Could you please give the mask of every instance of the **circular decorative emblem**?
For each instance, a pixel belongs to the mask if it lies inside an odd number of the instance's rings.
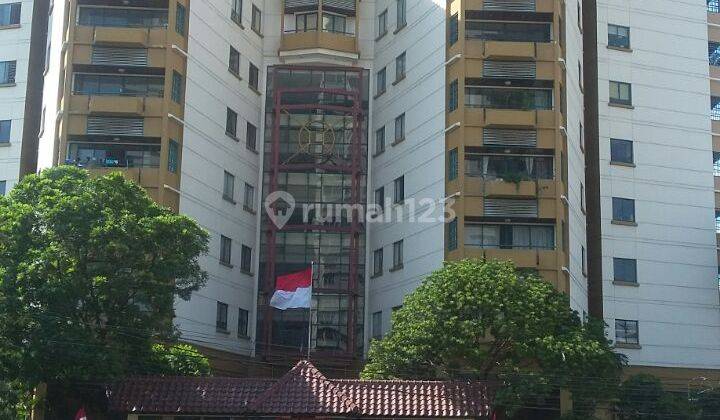
[[[308,120],[300,129],[298,133],[298,153],[304,153],[313,155],[332,156],[335,146],[336,139],[334,129],[328,124],[322,121],[314,121]]]

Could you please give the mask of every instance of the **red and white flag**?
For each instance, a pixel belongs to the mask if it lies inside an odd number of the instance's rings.
[[[270,301],[270,305],[274,307],[282,310],[294,308],[311,308],[312,282],[312,265],[305,270],[277,277],[276,284],[276,289]]]

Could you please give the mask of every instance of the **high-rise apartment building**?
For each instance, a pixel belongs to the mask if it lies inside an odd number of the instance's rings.
[[[349,0],[69,0],[50,7],[42,108],[37,168],[63,164],[80,165],[97,174],[118,169],[147,189],[156,201],[197,220],[211,234],[210,251],[202,260],[210,281],[187,302],[176,303],[176,324],[184,339],[205,349],[222,369],[236,369],[246,355],[283,365],[309,346],[321,363],[340,369],[358,366],[372,337],[380,337],[391,328],[391,313],[442,261],[466,258],[509,259],[522,269],[533,270],[569,296],[571,307],[580,314],[605,318],[610,336],[629,357],[633,368],[659,370],[666,376],[693,378],[703,369],[716,369],[720,348],[720,302],[716,279],[718,259],[710,215],[716,206],[708,156],[719,129],[711,129],[707,106],[717,106],[713,62],[717,2],[693,0],[679,8],[669,1],[584,0],[377,0],[373,2]],[[280,311],[269,306],[276,276],[304,269],[313,262],[315,269],[312,313],[305,309]],[[703,46],[709,38],[710,70]]]

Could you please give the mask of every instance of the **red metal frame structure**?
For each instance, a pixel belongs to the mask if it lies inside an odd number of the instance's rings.
[[[270,140],[266,144],[271,148],[264,172],[269,178],[265,186],[264,197],[279,190],[278,176],[285,172],[329,173],[351,175],[350,203],[352,210],[349,226],[306,224],[287,224],[281,228],[264,218],[262,230],[266,238],[264,275],[259,288],[261,295],[258,311],[262,311],[262,336],[258,337],[259,351],[264,357],[291,352],[295,349],[283,349],[273,344],[273,317],[276,310],[266,303],[274,291],[276,276],[284,273],[276,273],[278,232],[338,232],[350,235],[349,277],[346,290],[314,288],[314,292],[320,293],[325,292],[347,295],[347,344],[345,352],[332,351],[332,355],[344,358],[359,356],[356,327],[356,300],[365,294],[359,289],[358,276],[365,273],[359,271],[361,238],[365,233],[365,226],[358,211],[358,205],[365,209],[363,190],[367,186],[362,181],[367,173],[367,158],[363,144],[367,145],[367,134],[365,129],[366,117],[363,107],[364,72],[363,68],[315,66],[275,66],[268,69],[272,90],[272,98],[268,98],[267,107],[271,106],[272,123]],[[352,117],[352,132],[350,144],[350,162],[335,164],[293,163],[281,162],[281,115],[294,111],[306,111],[311,112],[316,110],[329,111]],[[283,70],[294,72],[300,71],[357,73],[357,89],[348,90],[349,83],[345,83],[346,89],[330,88],[320,86],[286,87],[279,85],[278,73]],[[304,93],[338,95],[351,99],[349,106],[332,105],[316,103],[300,104],[283,104],[283,95]],[[275,212],[277,203],[270,203],[270,211]]]

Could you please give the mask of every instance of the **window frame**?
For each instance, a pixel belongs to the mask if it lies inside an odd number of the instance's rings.
[[[623,345],[639,345],[639,321],[635,320],[619,319],[615,319],[615,343]],[[619,331],[622,331],[624,337],[620,338]],[[627,328],[630,326],[634,326],[634,328]],[[627,336],[630,335],[630,338]],[[622,328],[618,327],[622,326]]]
[[[252,151],[257,151],[257,127],[253,124],[248,121],[246,124],[246,148]]]
[[[637,261],[636,259],[627,258],[613,257],[613,281],[617,282],[634,284],[638,284]],[[624,272],[628,271],[632,273],[630,277],[633,278],[627,278],[619,277],[618,275],[620,271]],[[626,264],[630,263],[631,267],[624,267],[621,269],[619,269],[622,264]]]
[[[178,2],[176,4],[176,17],[175,28],[176,32],[184,37],[186,34],[187,9],[183,4],[182,4]]]
[[[255,187],[249,183],[245,182],[243,201],[243,206],[246,210],[255,211]]]
[[[234,196],[235,190],[235,175],[231,173],[224,169],[223,182],[223,187],[222,198],[225,200],[235,204]]]
[[[383,126],[375,131],[375,155],[381,154],[385,151],[386,135],[386,128],[387,127]]]
[[[458,109],[459,96],[459,92],[458,79],[454,79],[449,85],[448,90],[448,113],[453,112]]]
[[[406,77],[407,66],[406,55],[406,51],[404,51],[395,58],[395,65],[396,73],[395,84],[402,80]]]
[[[219,259],[220,263],[227,266],[232,267],[232,239],[228,237],[221,234],[220,236],[221,241],[220,254]]]
[[[16,2],[14,3],[10,3],[0,4],[0,8],[6,7],[9,8],[8,17],[8,22],[4,23],[0,21],[0,28],[16,27],[20,26],[22,17],[22,2]],[[17,18],[17,22],[13,22],[13,18]]]
[[[634,165],[634,145],[632,140],[614,138],[610,138],[610,164]],[[629,160],[625,160],[620,154],[621,148],[629,146]]]
[[[630,27],[626,26],[608,23],[608,41],[608,47],[616,49],[626,50],[630,50],[631,46]],[[625,29],[626,35],[622,35],[618,32]],[[613,41],[621,40],[625,40],[625,43],[613,42]],[[614,32],[610,30],[613,28]]]
[[[382,69],[376,72],[376,97],[386,93],[387,83],[386,67],[383,67]]]
[[[609,80],[609,105],[618,105],[622,106],[631,107],[633,102],[632,95],[632,84],[628,82],[624,82],[613,80]],[[627,99],[622,99],[622,88],[627,86]],[[613,97],[614,85],[617,89],[618,97]]]
[[[10,143],[11,138],[12,134],[12,122],[11,118],[6,120],[0,120],[0,144],[5,144]],[[3,133],[7,133],[7,138],[3,138]]]
[[[251,29],[259,35],[262,36],[262,12],[253,2],[252,6],[251,25]]]
[[[395,124],[394,128],[395,132],[394,143],[395,144],[399,143],[405,140],[406,132],[405,134],[406,120],[406,114],[402,113],[395,118]]]
[[[407,26],[407,7],[406,0],[396,0],[396,31],[397,31]]]
[[[393,242],[393,266],[390,270],[396,270],[402,268],[404,263],[404,257],[403,255],[404,251],[403,249],[404,243],[403,239]]]
[[[374,250],[373,253],[373,272],[372,277],[382,276],[384,268],[383,265],[384,251],[383,246],[379,248]]]
[[[228,327],[228,313],[229,305],[226,303],[217,300],[216,307],[216,331],[225,333],[229,332]]]
[[[241,27],[242,27],[242,18],[243,0],[231,0],[231,14],[230,16],[231,20]]]
[[[249,311],[242,308],[238,308],[238,326],[237,333],[239,338],[249,338]]]
[[[401,175],[393,180],[393,204],[402,204],[405,199],[405,190],[404,175]]]
[[[228,71],[234,75],[240,77],[241,56],[240,52],[231,45],[230,47],[229,54]]]
[[[241,261],[240,270],[248,274],[252,272],[252,248],[242,243],[241,248]]]
[[[16,84],[17,68],[17,60],[6,60],[4,61],[0,61],[0,67],[4,67],[4,73],[0,73],[6,75],[8,79],[0,80],[0,86],[5,85],[12,85]]]
[[[249,62],[249,77],[248,84],[251,89],[257,92],[259,91],[259,68],[256,66],[251,62]]]
[[[184,82],[182,74],[173,69],[172,77],[171,88],[171,100],[176,103],[181,104],[183,100],[184,95],[184,91],[183,86]]]
[[[382,186],[374,190],[374,197],[375,203],[380,209],[382,211],[384,210],[385,202],[385,195],[384,186]],[[380,198],[380,200],[377,199]]]
[[[627,224],[636,224],[636,211],[635,200],[633,199],[618,197],[612,197],[612,221],[616,223]],[[619,218],[618,216],[630,210],[631,210],[631,218]]]
[[[175,139],[170,139],[168,145],[168,172],[177,173],[179,165],[179,144]]]
[[[385,10],[378,14],[377,20],[378,24],[378,26],[377,39],[381,38],[386,35],[388,31],[387,26],[387,19],[388,11],[386,8]]]
[[[378,340],[382,338],[382,311],[377,311],[371,314],[371,339],[375,339]]]
[[[226,120],[225,133],[229,136],[237,141],[237,124],[238,114],[234,110],[227,106],[226,113]]]

